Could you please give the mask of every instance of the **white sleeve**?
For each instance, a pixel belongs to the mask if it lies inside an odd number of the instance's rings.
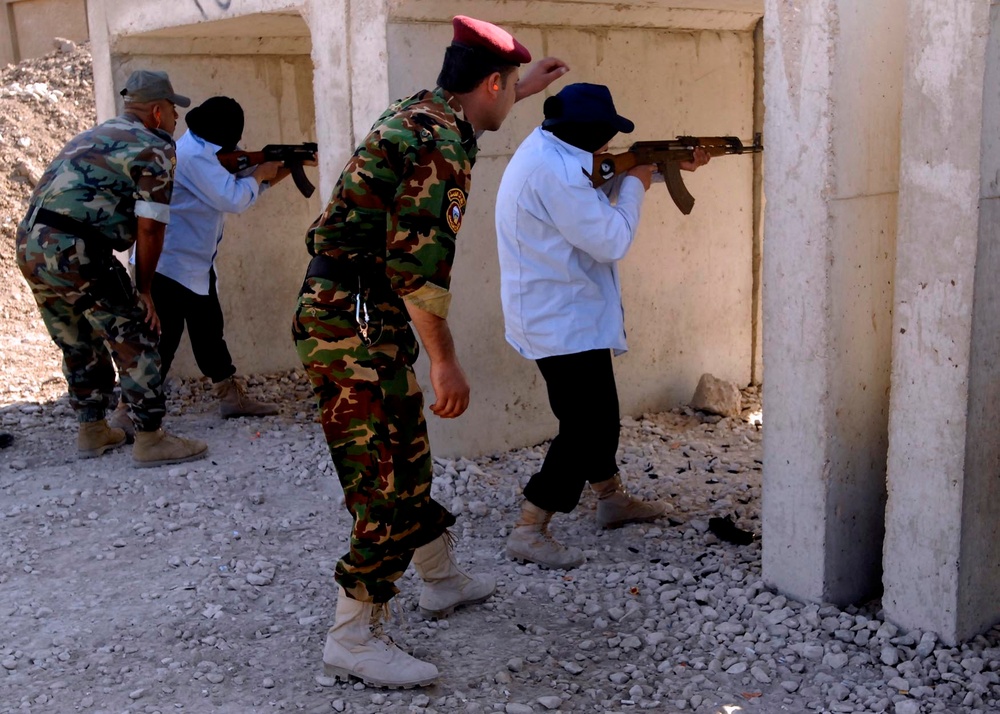
[[[164,204],[140,200],[135,202],[134,208],[134,212],[137,217],[147,218],[165,224],[169,223],[170,215],[170,210],[169,206]]]
[[[634,177],[626,176],[620,183],[617,205],[612,205],[582,174],[579,180],[567,178],[557,167],[554,171],[542,171],[532,182],[552,223],[567,241],[599,262],[608,263],[619,261],[624,257],[634,239],[638,227],[641,207],[645,192],[642,182]]]

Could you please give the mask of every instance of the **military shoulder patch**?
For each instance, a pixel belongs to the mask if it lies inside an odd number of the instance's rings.
[[[463,191],[457,188],[453,188],[448,191],[447,196],[449,203],[446,210],[446,219],[449,227],[454,233],[458,232],[461,226],[464,210],[466,203],[466,197]]]

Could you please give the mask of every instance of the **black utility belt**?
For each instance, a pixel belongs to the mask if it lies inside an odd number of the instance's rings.
[[[92,225],[63,214],[58,213],[42,207],[37,207],[32,209],[33,216],[30,225],[40,224],[48,226],[64,233],[72,235],[84,240],[89,248],[92,242],[95,249],[101,245],[109,243],[107,237],[99,230]],[[110,254],[110,245],[107,250]]]
[[[350,259],[338,259],[323,254],[312,257],[306,272],[306,279],[315,278],[320,278],[351,286],[356,285],[359,279],[369,282],[374,273],[374,264]]]
[[[93,226],[68,216],[40,207],[32,208],[31,225],[41,224],[83,240],[89,264],[80,267],[80,275],[90,282],[83,297],[74,303],[74,310],[81,313],[99,303],[112,306],[129,306],[134,304],[134,288],[128,273],[122,264],[113,257],[111,246],[106,236]]]

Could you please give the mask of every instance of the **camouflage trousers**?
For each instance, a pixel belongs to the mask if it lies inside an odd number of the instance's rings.
[[[352,599],[385,603],[399,591],[394,583],[404,574],[415,548],[433,541],[455,522],[454,516],[431,498],[432,463],[423,411],[423,397],[412,368],[417,348],[407,321],[399,315],[382,326],[379,340],[369,348],[360,338],[355,327],[352,296],[338,291],[335,304],[319,306],[300,299],[292,327],[297,351],[308,374],[318,402],[323,430],[353,521],[348,552],[337,562],[335,579]]]
[[[70,400],[80,422],[91,422],[103,419],[113,396],[117,368],[123,398],[129,405],[138,430],[151,431],[159,427],[165,411],[156,334],[145,323],[145,309],[135,292],[128,303],[114,304],[105,299],[98,299],[90,308],[80,310],[91,283],[81,276],[81,264],[87,264],[77,251],[82,241],[43,225],[36,225],[28,232],[21,225],[16,235],[16,257],[19,268],[29,285],[49,334],[63,352],[63,372],[67,381]]]

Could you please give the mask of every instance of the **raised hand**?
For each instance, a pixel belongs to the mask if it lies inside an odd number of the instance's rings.
[[[515,88],[515,102],[542,91],[554,81],[569,72],[569,67],[562,60],[552,57],[547,57],[534,64],[518,81]]]

